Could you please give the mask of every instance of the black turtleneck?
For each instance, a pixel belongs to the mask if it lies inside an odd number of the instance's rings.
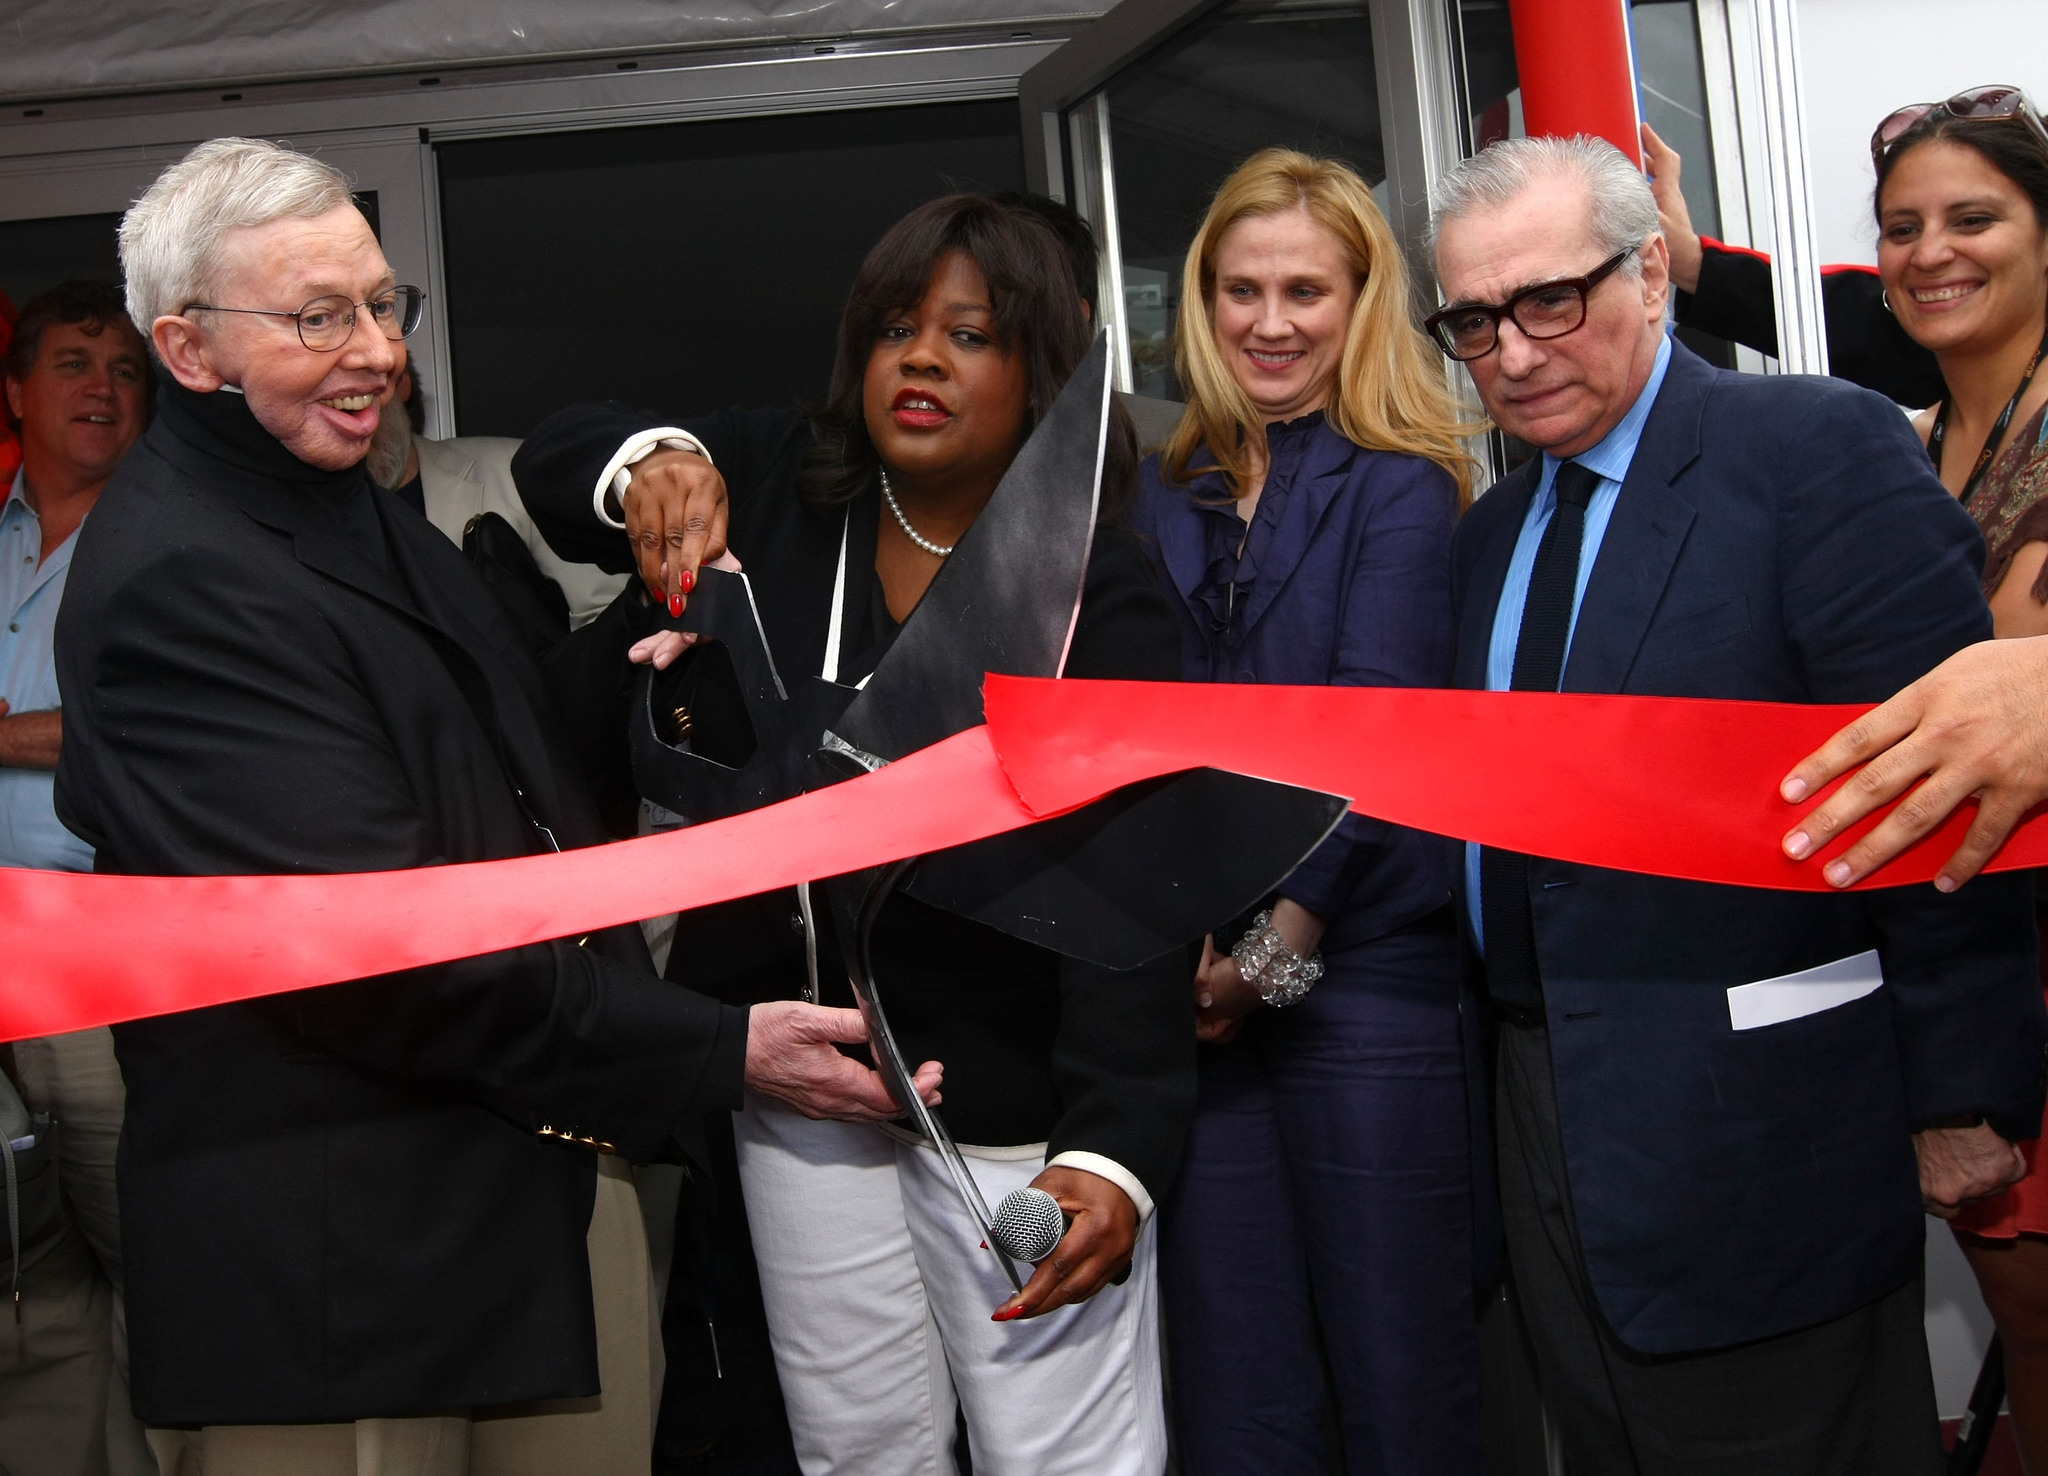
[[[205,459],[209,480],[223,474],[295,504],[296,521],[309,519],[382,572],[392,572],[393,562],[376,505],[373,484],[361,462],[340,470],[326,470],[300,459],[257,420],[244,394],[228,388],[210,393],[191,391],[158,365],[157,417],[165,432],[187,451]],[[168,446],[165,452],[192,471],[201,470]]]

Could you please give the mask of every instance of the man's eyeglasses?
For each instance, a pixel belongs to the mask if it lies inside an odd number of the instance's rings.
[[[2026,124],[2048,150],[2048,126],[2021,88],[2006,84],[1991,84],[1963,91],[1943,101],[1907,105],[1887,116],[1874,131],[1870,142],[1873,161],[1879,164],[1895,143],[1919,123],[1938,112],[1963,122],[2016,120]]]
[[[398,340],[410,336],[422,320],[425,293],[416,286],[398,285],[360,303],[339,294],[318,297],[303,304],[297,312],[235,308],[199,303],[188,304],[184,311],[219,311],[279,317],[293,319],[302,342],[310,351],[323,352],[341,349],[353,336],[359,308],[368,310],[371,321],[387,339]]]
[[[1500,304],[1461,304],[1441,309],[1424,320],[1424,327],[1450,358],[1462,362],[1480,359],[1497,348],[1500,322],[1511,318],[1522,335],[1535,341],[1558,338],[1577,330],[1586,320],[1588,294],[1641,248],[1632,246],[1612,256],[1583,277],[1557,279],[1527,288]]]

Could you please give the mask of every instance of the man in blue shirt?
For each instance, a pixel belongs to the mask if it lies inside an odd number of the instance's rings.
[[[1919,1290],[1924,1216],[2001,1189],[2025,1168],[2012,1142],[2039,1130],[2045,1012],[2026,878],[1996,877],[1952,897],[1925,886],[1833,896],[1670,881],[1472,846],[1461,879],[1469,936],[1498,1018],[1495,1120],[1507,1257],[1546,1399],[1574,1473],[1932,1473],[1942,1461]],[[1943,490],[1905,419],[1883,398],[1838,381],[1734,375],[1710,367],[1667,337],[1668,258],[1649,184],[1611,144],[1579,137],[1499,143],[1449,172],[1436,197],[1438,272],[1447,306],[1428,320],[1440,347],[1467,366],[1495,423],[1541,453],[1480,498],[1453,548],[1461,687],[1816,703],[1879,701],[1991,627],[1978,585],[1983,550],[1972,521]],[[1656,766],[1658,753],[1615,753],[1612,762]]]
[[[0,507],[0,810],[0,866],[90,871],[94,851],[58,822],[51,797],[63,730],[53,652],[55,624],[78,531],[120,461],[143,431],[149,404],[146,352],[113,284],[66,282],[24,305],[4,364],[7,409],[18,426],[24,459]],[[114,1163],[124,1092],[107,1029],[0,1046],[0,1059],[31,1109],[57,1119],[58,1177],[69,1216],[60,1236],[33,1250],[34,1264],[23,1266],[21,1317],[25,1335],[0,1353],[0,1466],[14,1473],[148,1470],[148,1451],[127,1407],[126,1371],[117,1368],[120,1256]]]

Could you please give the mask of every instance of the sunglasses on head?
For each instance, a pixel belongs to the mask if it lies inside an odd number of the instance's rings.
[[[1886,117],[1872,134],[1871,147],[1873,162],[1881,163],[1894,144],[1916,125],[1932,115],[1943,114],[1961,121],[2021,121],[2048,149],[2048,126],[2021,88],[2005,84],[1989,84],[1958,93],[1943,101],[1906,105]]]

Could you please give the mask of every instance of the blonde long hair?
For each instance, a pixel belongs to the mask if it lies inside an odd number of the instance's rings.
[[[1224,233],[1240,220],[1304,209],[1338,240],[1360,285],[1325,415],[1332,428],[1360,447],[1411,454],[1441,465],[1457,482],[1461,503],[1469,500],[1476,465],[1461,439],[1479,433],[1449,390],[1441,356],[1412,320],[1410,277],[1393,233],[1364,181],[1343,162],[1272,147],[1250,157],[1220,186],[1187,253],[1175,346],[1177,371],[1188,396],[1186,410],[1163,450],[1162,465],[1167,481],[1184,485],[1192,475],[1221,469],[1235,497],[1243,494],[1251,468],[1264,464],[1268,452],[1263,418],[1229,368],[1216,343],[1214,322],[1215,256]],[[1210,461],[1190,469],[1197,452],[1205,450]]]

